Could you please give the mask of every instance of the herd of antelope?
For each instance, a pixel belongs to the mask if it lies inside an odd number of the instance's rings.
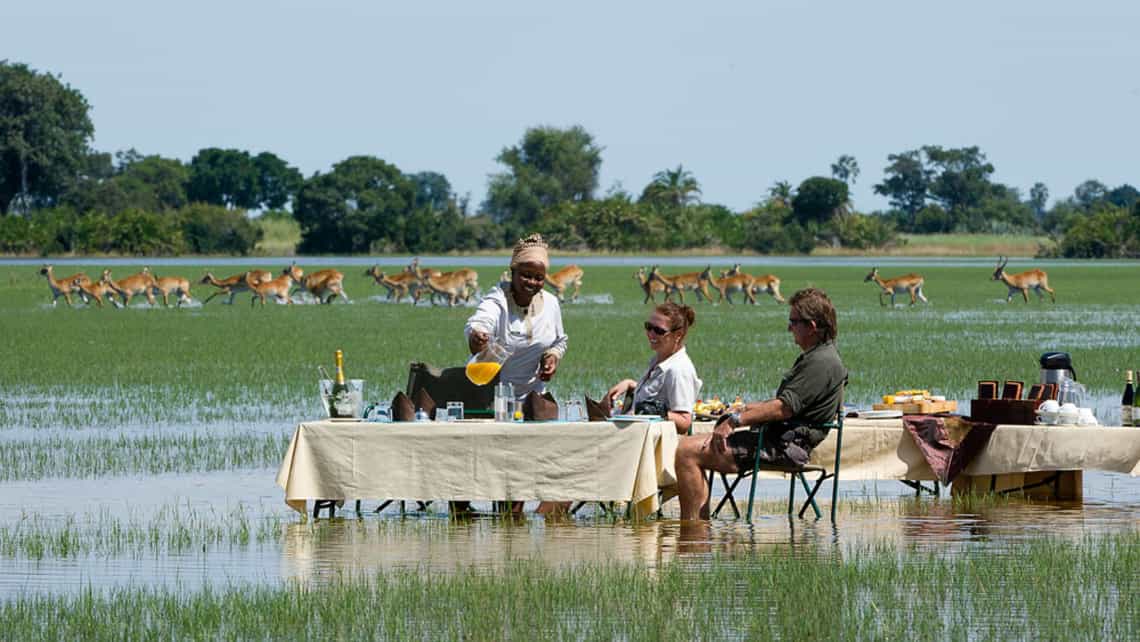
[[[153,306],[158,295],[162,297],[163,305],[169,307],[169,298],[174,295],[177,306],[191,302],[190,281],[180,276],[157,277],[146,266],[139,272],[121,279],[112,279],[110,269],[105,269],[97,282],[81,272],[61,279],[55,279],[52,265],[48,264],[39,270],[50,286],[53,307],[61,296],[71,306],[73,295],[102,307],[105,299],[117,307],[127,306],[133,297],[142,296]],[[266,270],[251,270],[220,280],[208,271],[199,283],[217,288],[202,303],[207,303],[219,296],[227,296],[231,305],[238,294],[249,293],[251,306],[259,302],[264,306],[270,297],[279,303],[292,304],[295,293],[306,292],[321,304],[329,304],[338,296],[348,302],[349,298],[343,287],[344,273],[331,268],[307,274],[294,262],[275,277]],[[770,274],[756,276],[745,274],[738,264],[713,276],[710,264],[703,271],[665,276],[655,264],[649,269],[642,267],[634,274],[645,295],[643,303],[656,302],[659,293],[669,302],[675,294],[683,304],[687,290],[695,295],[698,301],[714,302],[709,288],[717,291],[717,300],[734,304],[732,295],[739,294],[755,305],[757,293],[766,293],[779,303],[784,303],[779,278]],[[444,300],[449,307],[469,300],[479,292],[478,274],[469,267],[447,272],[421,267],[417,258],[401,271],[386,275],[376,264],[364,273],[386,289],[389,301],[400,302],[407,296],[415,306],[426,293],[432,305]],[[1049,287],[1047,274],[1039,268],[1011,275],[1005,271],[1009,258],[1000,257],[991,278],[1008,286],[1007,303],[1019,292],[1027,304],[1030,288],[1043,300],[1046,291],[1055,304],[1055,291]],[[923,275],[912,273],[885,280],[874,266],[863,280],[878,285],[880,306],[886,306],[885,295],[894,306],[896,295],[908,294],[912,306],[918,301],[929,303],[923,292],[925,280]],[[584,270],[574,264],[547,275],[546,284],[562,302],[569,292],[572,301],[579,298]],[[500,280],[510,280],[509,272],[504,272]]]
[[[662,274],[656,264],[647,271],[643,266],[634,275],[645,294],[643,303],[656,302],[656,294],[661,293],[668,302],[675,293],[683,304],[686,290],[693,292],[699,301],[712,301],[709,286],[717,291],[717,302],[724,300],[733,305],[732,294],[741,293],[749,303],[756,304],[755,293],[766,292],[779,303],[785,302],[779,291],[780,279],[774,275],[751,276],[742,272],[740,264],[736,264],[729,270],[721,271],[719,278],[712,276],[710,264],[702,271],[669,276]],[[1028,304],[1028,291],[1033,288],[1039,299],[1043,298],[1046,291],[1055,304],[1055,292],[1049,287],[1047,274],[1043,270],[1035,269],[1015,274],[1005,273],[1008,258],[1000,257],[991,279],[1002,282],[1008,287],[1007,304],[1018,292]],[[864,282],[873,282],[880,287],[879,300],[881,306],[886,306],[884,296],[889,296],[892,308],[897,294],[908,294],[912,306],[918,301],[929,303],[923,291],[925,279],[922,275],[912,273],[888,279],[881,278],[876,265],[864,278]]]
[[[153,307],[159,294],[162,298],[164,306],[169,307],[171,294],[176,296],[177,306],[191,302],[191,286],[188,279],[178,276],[157,277],[146,266],[138,273],[119,279],[112,279],[111,270],[105,268],[97,281],[80,272],[61,279],[55,278],[52,265],[48,264],[41,267],[40,274],[46,278],[52,294],[52,306],[62,296],[68,305],[72,305],[72,296],[76,295],[85,303],[95,302],[98,307],[103,307],[104,299],[116,307],[127,307],[133,297],[143,296]],[[307,292],[321,303],[329,303],[337,296],[349,300],[343,288],[343,274],[336,270],[321,270],[307,275],[295,262],[276,277],[266,270],[251,270],[219,280],[208,271],[199,283],[216,287],[216,291],[204,300],[203,305],[219,295],[229,295],[228,302],[232,304],[235,296],[243,292],[251,293],[251,306],[260,301],[263,307],[270,296],[279,303],[291,304],[293,295],[300,291]]]

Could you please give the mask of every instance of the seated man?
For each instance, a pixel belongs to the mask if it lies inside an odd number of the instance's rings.
[[[708,519],[708,492],[704,471],[709,469],[728,474],[751,472],[757,456],[764,463],[783,465],[806,463],[811,450],[826,437],[826,431],[808,427],[832,421],[842,400],[843,387],[847,374],[836,348],[837,324],[835,309],[824,291],[807,287],[795,293],[789,302],[788,330],[802,351],[778,388],[775,398],[766,401],[747,403],[742,411],[724,416],[717,423],[712,435],[694,435],[683,438],[679,444],[676,459],[682,520]],[[738,428],[768,423],[762,444],[757,443],[760,434]]]

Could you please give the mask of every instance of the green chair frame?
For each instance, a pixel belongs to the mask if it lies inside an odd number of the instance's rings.
[[[807,496],[797,515],[802,518],[810,505],[818,520],[822,515],[815,498],[824,481],[832,480],[832,499],[830,515],[833,524],[836,520],[836,512],[838,501],[838,486],[841,463],[843,424],[842,406],[837,412],[835,421],[813,427],[836,431],[836,454],[832,471],[828,472],[826,468],[817,465],[791,466],[761,465],[760,458],[756,457],[752,471],[740,474],[729,484],[726,475],[720,474],[727,492],[711,514],[715,517],[727,502],[739,518],[739,513],[732,495],[740,482],[751,477],[749,493],[745,516],[747,522],[751,524],[758,473],[761,469],[789,474],[788,515],[792,515],[795,507],[796,481],[803,486]],[[752,431],[758,433],[758,443],[763,443],[766,425],[752,427]],[[810,485],[805,473],[819,473],[818,477]],[[710,494],[713,471],[709,473]]]

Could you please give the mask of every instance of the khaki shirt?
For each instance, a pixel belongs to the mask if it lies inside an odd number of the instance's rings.
[[[776,394],[776,398],[782,401],[792,412],[790,423],[822,424],[832,422],[842,401],[843,385],[847,377],[847,371],[842,362],[834,341],[826,341],[800,354],[789,371],[785,374]]]

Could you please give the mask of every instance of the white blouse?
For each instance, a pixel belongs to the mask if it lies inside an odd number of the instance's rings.
[[[506,345],[512,352],[500,372],[500,381],[513,384],[516,397],[521,398],[532,391],[545,392],[547,386],[537,375],[543,354],[549,351],[561,359],[565,353],[568,341],[563,325],[559,301],[555,296],[545,290],[536,294],[527,308],[517,306],[509,292],[509,282],[502,282],[483,298],[465,325],[465,336],[469,338],[473,329],[488,333],[492,340]]]
[[[634,395],[634,409],[642,401],[650,399],[661,400],[669,411],[691,413],[703,383],[698,377],[691,359],[687,356],[687,348],[683,347],[660,363],[656,363],[656,354],[650,360],[648,370],[637,386]]]

